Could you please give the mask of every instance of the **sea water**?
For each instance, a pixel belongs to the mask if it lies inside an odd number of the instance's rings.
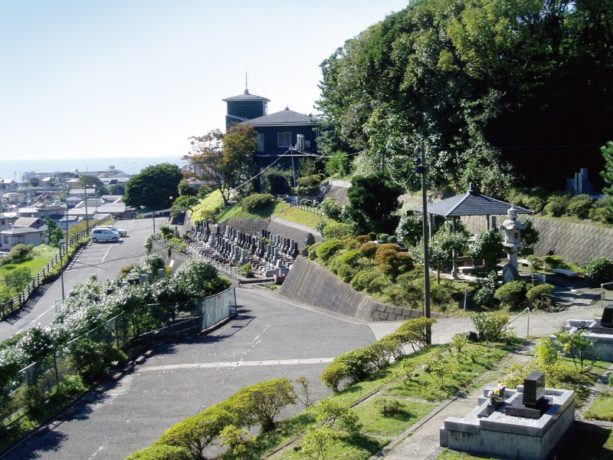
[[[171,163],[182,167],[186,162],[179,156],[168,156],[166,157],[119,157],[97,158],[59,159],[50,160],[46,159],[28,160],[6,160],[0,157],[0,178],[12,179],[18,181],[22,181],[22,175],[26,172],[75,172],[86,173],[89,171],[103,171],[108,170],[111,165],[117,169],[128,174],[136,174],[144,168],[148,166],[163,163]]]

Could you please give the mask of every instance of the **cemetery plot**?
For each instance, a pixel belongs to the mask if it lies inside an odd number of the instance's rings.
[[[203,257],[213,260],[218,263],[234,267],[250,264],[254,273],[265,278],[271,278],[275,276],[286,276],[299,253],[298,241],[262,230],[260,235],[252,235],[237,230],[227,225],[220,224],[216,225],[203,221],[196,225],[193,237],[194,241],[190,246],[193,252]]]

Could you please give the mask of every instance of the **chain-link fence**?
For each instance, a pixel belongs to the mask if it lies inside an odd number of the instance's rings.
[[[2,389],[8,400],[0,398],[0,403],[5,406],[0,409],[0,430],[18,424],[23,416],[32,411],[40,411],[57,399],[59,384],[66,386],[71,376],[78,376],[87,384],[93,384],[101,380],[112,367],[123,362],[129,357],[138,353],[155,341],[166,337],[197,334],[235,315],[236,311],[236,297],[234,287],[227,290],[200,300],[192,313],[179,314],[174,306],[155,304],[148,304],[145,313],[139,311],[134,313],[124,312],[106,321],[99,326],[60,346],[43,353],[37,361],[20,370],[6,388]]]
[[[201,327],[203,331],[212,327],[229,318],[233,317],[236,313],[236,294],[234,288],[230,288],[222,292],[208,297],[198,302],[195,314],[202,318]]]

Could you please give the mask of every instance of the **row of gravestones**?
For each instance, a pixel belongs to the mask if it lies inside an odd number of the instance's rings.
[[[250,263],[255,271],[259,272],[267,278],[275,275],[286,276],[295,259],[299,253],[298,244],[295,240],[274,234],[266,230],[262,230],[260,235],[252,235],[245,233],[226,225],[217,225],[214,230],[207,220],[196,224],[194,238],[198,244],[200,253],[220,263],[234,266]]]

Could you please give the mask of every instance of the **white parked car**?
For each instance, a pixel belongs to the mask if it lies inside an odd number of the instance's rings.
[[[124,237],[127,236],[127,230],[113,226],[100,226],[97,228],[106,228],[114,231],[120,234],[120,236]]]
[[[91,232],[91,236],[92,242],[96,243],[103,242],[118,242],[121,236],[119,232],[112,230],[109,228],[101,228],[95,227]]]

